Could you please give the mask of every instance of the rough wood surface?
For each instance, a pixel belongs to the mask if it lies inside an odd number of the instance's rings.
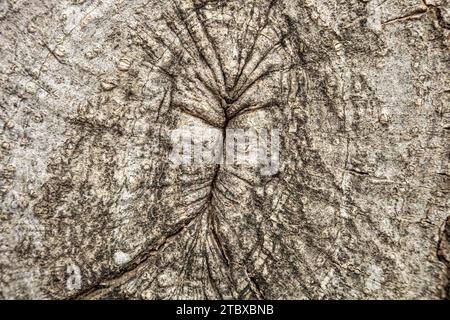
[[[450,229],[450,190],[449,33],[450,14],[447,0],[308,0],[234,1],[180,0],[112,1],[0,0],[0,299],[32,298],[61,299],[71,298],[214,299],[322,299],[417,298],[440,299],[449,297]],[[245,128],[280,130],[280,163],[278,171],[263,175],[260,167],[222,164],[174,166],[169,160],[173,144],[169,133],[186,125],[201,125],[213,129],[225,140],[226,130]]]

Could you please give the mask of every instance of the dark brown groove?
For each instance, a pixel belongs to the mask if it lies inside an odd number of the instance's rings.
[[[237,77],[236,75],[234,86],[233,84],[233,89],[235,88],[239,81],[239,80],[252,56],[257,42],[262,32],[267,26],[269,22],[269,18],[271,11],[275,4],[278,0],[272,0],[267,11],[265,16],[265,20],[263,26],[259,29],[248,54],[247,54],[242,67],[239,71]]]
[[[142,266],[155,254],[156,254],[168,244],[171,240],[179,235],[192,225],[193,223],[203,212],[202,207],[195,216],[189,219],[173,232],[160,240],[158,245],[156,247],[144,250],[139,254],[122,269],[119,272],[100,280],[93,285],[72,295],[67,298],[69,300],[89,299],[91,296],[95,296],[96,293],[103,290],[107,290],[114,286],[114,282],[122,278],[128,278]]]
[[[223,68],[223,63],[219,54],[218,48],[217,48],[215,43],[210,34],[206,28],[205,21],[200,18],[201,12],[200,14],[199,9],[194,6],[194,11],[201,27],[213,51],[219,65],[220,71],[221,71],[224,84],[225,88],[225,93],[226,91],[227,78]]]
[[[171,21],[167,21],[167,19],[166,18],[166,23],[170,31],[175,35],[184,51],[187,52],[190,57],[195,61],[196,59],[193,55],[186,47],[184,42],[181,38],[178,32],[175,30],[174,25]],[[211,92],[214,96],[219,97],[221,96],[219,88],[214,88],[214,89],[207,85],[207,81],[206,83],[204,79],[202,79],[198,73],[199,72],[195,72],[197,78],[205,87],[207,89]]]
[[[266,51],[257,62],[255,66],[252,69],[247,75],[245,80],[239,88],[233,88],[234,93],[238,95],[240,91],[244,88],[247,82],[253,74],[259,67],[262,62],[267,58],[267,56],[281,46],[281,45],[287,36],[286,34],[285,36],[283,36]]]
[[[215,292],[216,292],[220,299],[223,299],[223,297],[219,289],[216,284],[216,282],[213,278],[210,266],[209,257],[208,253],[207,255],[206,253],[205,257],[207,269],[208,275],[209,280],[210,278],[210,282]],[[212,252],[211,249],[210,251]]]
[[[236,87],[252,56],[261,33],[268,26],[270,13],[276,0],[271,1],[263,24],[255,38],[250,51],[245,58],[243,65],[239,71],[232,89],[236,94],[229,96],[226,89],[226,77],[218,51],[200,16],[199,12],[195,9],[195,14],[198,19],[216,58],[223,76],[224,88],[222,89],[217,75],[198,44],[185,13],[181,10],[176,1],[172,0],[175,10],[175,15],[183,25],[200,59],[200,64],[204,64],[213,79],[209,82],[204,79],[202,71],[194,71],[194,75],[203,87],[212,94],[215,99],[220,102],[223,112],[222,121],[218,123],[202,114],[180,103],[170,102],[171,107],[177,108],[182,112],[200,120],[210,126],[222,130],[222,148],[220,156],[221,160],[215,167],[209,183],[209,193],[195,200],[187,205],[202,203],[199,209],[194,216],[185,222],[173,232],[160,240],[157,245],[142,251],[118,272],[99,280],[93,285],[72,295],[68,299],[85,299],[94,298],[119,286],[140,272],[152,256],[160,253],[171,241],[189,228],[201,215],[206,214],[211,238],[229,272],[227,276],[232,284],[231,275],[232,258],[228,255],[224,242],[221,237],[218,224],[219,219],[215,211],[216,207],[215,200],[222,202],[217,197],[218,193],[226,199],[233,200],[225,195],[226,191],[218,187],[222,167],[226,162],[226,148],[227,130],[231,120],[245,113],[255,111],[273,106],[273,102],[266,104],[261,107],[250,109],[246,105],[233,113],[229,112],[230,107],[248,90],[256,83],[275,72],[293,68],[280,68],[273,70],[267,70],[252,80],[250,78],[267,56],[277,48],[284,39],[279,40],[270,47],[257,62],[255,66],[236,92]],[[181,53],[165,41],[149,26],[145,24],[155,41],[161,45],[175,58],[182,60],[183,51],[189,55],[192,59],[197,60],[187,48],[185,41],[177,31],[177,27],[166,20],[168,29],[176,36],[182,48]],[[154,53],[147,50],[148,43],[141,38],[144,44],[140,46],[151,59],[150,63],[170,78],[174,82],[177,76],[189,81],[193,81],[182,74],[174,74],[153,60],[157,58]],[[248,275],[249,285],[259,299],[266,299],[254,277]],[[213,279],[209,264],[209,260],[207,256],[206,266],[214,291],[222,298],[222,294]],[[252,183],[231,172],[229,173],[250,185]],[[208,187],[206,181],[199,189]],[[161,104],[163,103],[167,92],[165,92]],[[173,86],[171,90],[177,90]]]
[[[183,24],[191,40],[191,41],[196,49],[202,62],[206,65],[211,72],[212,75],[216,83],[219,84],[220,82],[217,78],[217,76],[214,71],[209,62],[204,55],[202,51],[199,47],[190,27],[188,22],[184,15],[185,15],[181,10],[177,4],[175,0],[170,1],[172,2],[175,7],[177,16]]]
[[[274,73],[284,71],[288,71],[292,70],[295,66],[296,65],[291,65],[288,67],[280,68],[269,70],[267,70],[257,77],[250,83],[246,86],[241,88],[240,90],[235,97],[236,101],[238,99],[254,85],[259,81],[273,74]]]
[[[450,262],[446,254],[450,254],[450,252],[444,252],[450,249],[450,215],[444,223],[441,231],[439,236],[438,247],[437,245],[436,255],[439,261],[443,263],[446,267],[446,282],[443,289],[443,299],[450,300]]]
[[[176,77],[174,74],[167,70],[163,67],[156,64],[161,58],[165,54],[163,53],[161,57],[156,57],[154,53],[147,51],[150,49],[146,49],[142,44],[141,47],[148,56],[152,59],[153,57],[158,58],[156,62],[149,61],[153,66],[159,69],[171,79],[175,79]],[[195,72],[196,79],[200,81],[204,88],[209,91],[218,102],[220,102],[220,98],[221,96],[218,89],[210,87],[207,83],[199,73]],[[169,51],[172,56],[179,55],[169,45],[165,43],[161,37],[157,36],[154,30],[146,24],[146,26],[152,33],[155,40]],[[183,47],[184,51],[188,53],[191,58],[195,60],[191,53],[185,48],[184,44],[179,37],[180,45]],[[182,78],[187,81],[192,81],[192,80],[178,74],[177,76]],[[141,36],[137,35],[141,40],[141,41],[146,42]],[[174,33],[178,38],[178,34],[170,29],[172,33]],[[181,64],[183,68],[183,64]]]
[[[250,286],[255,293],[259,299],[266,300],[265,294],[264,293],[260,287],[256,280],[253,276],[248,275],[248,270],[246,270],[250,284]]]

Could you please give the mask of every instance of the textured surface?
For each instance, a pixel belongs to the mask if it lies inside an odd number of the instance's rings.
[[[449,190],[450,186],[449,146],[450,126],[448,56],[450,14],[447,0],[356,0],[202,1],[198,0],[144,1],[26,1],[0,0],[0,298],[34,298],[259,299],[402,298],[448,298],[450,250]],[[281,136],[279,171],[263,175],[260,167],[224,164],[175,166],[168,161],[173,147],[170,131],[188,125],[206,125],[224,139],[228,128],[278,129]]]

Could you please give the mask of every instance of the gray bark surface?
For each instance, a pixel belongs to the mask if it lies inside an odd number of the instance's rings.
[[[447,0],[331,0],[216,1],[186,0],[105,1],[0,0],[0,299],[89,299],[112,298],[166,299],[449,299],[450,253],[450,123],[448,62],[450,12]],[[279,129],[281,143],[279,172],[264,176],[259,167],[234,165],[174,166],[168,161],[172,147],[170,131],[188,125],[204,125],[218,131],[224,138],[228,128]]]

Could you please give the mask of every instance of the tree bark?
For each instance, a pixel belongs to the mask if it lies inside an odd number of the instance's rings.
[[[231,1],[181,0],[109,1],[0,0],[0,297],[4,299],[88,299],[111,298],[167,299],[449,299],[450,252],[449,149],[450,124],[448,58],[450,14],[447,0],[305,0]],[[234,141],[233,131],[279,132],[279,163],[275,168],[226,162],[228,141]],[[177,146],[171,135],[182,128],[209,130],[208,137],[217,137],[220,162],[175,164],[171,159]]]

